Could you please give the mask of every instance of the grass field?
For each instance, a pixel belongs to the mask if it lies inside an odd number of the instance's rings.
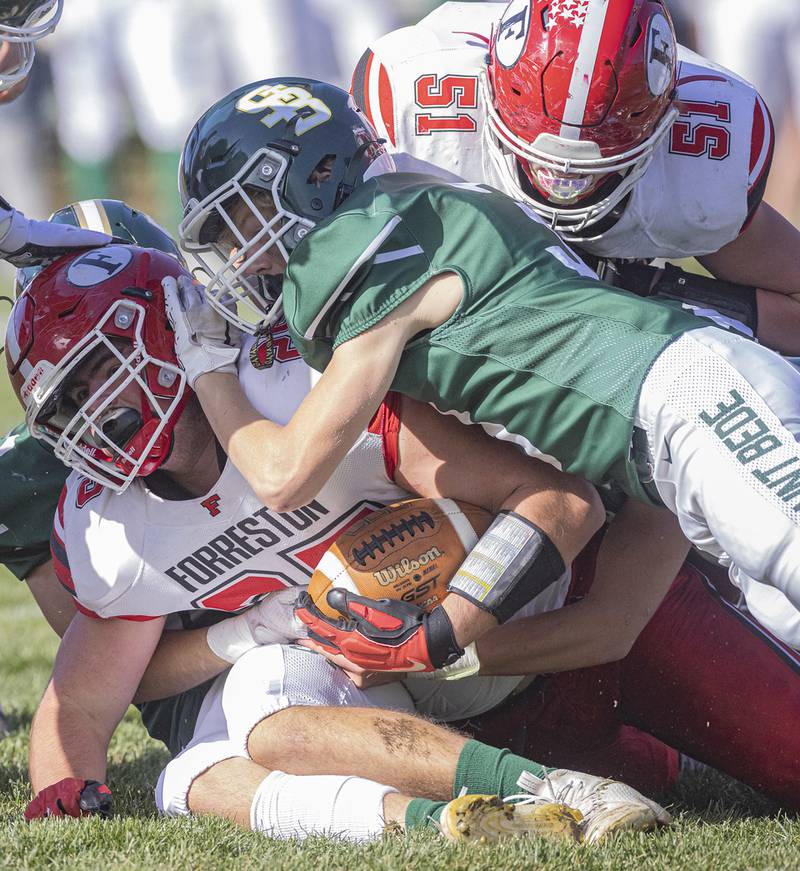
[[[43,621],[25,587],[0,568],[0,699],[12,730],[0,744],[0,868],[82,868],[299,869],[313,871],[350,868],[467,871],[486,869],[628,869],[632,871],[760,869],[800,868],[800,821],[777,811],[764,798],[720,775],[694,775],[683,780],[675,793],[666,797],[677,822],[670,828],[651,836],[631,835],[597,849],[524,841],[483,848],[450,847],[428,833],[405,838],[391,837],[363,849],[318,839],[300,844],[275,842],[212,819],[163,821],[156,817],[151,791],[167,756],[162,746],[148,738],[134,709],[130,710],[112,742],[109,781],[115,793],[117,816],[113,821],[55,821],[26,825],[20,815],[30,796],[26,771],[28,734],[31,718],[47,679],[57,639]],[[0,387],[0,422],[6,429],[21,417],[4,381]],[[779,741],[780,735],[769,735],[764,740]]]

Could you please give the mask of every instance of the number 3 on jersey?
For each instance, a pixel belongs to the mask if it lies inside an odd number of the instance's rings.
[[[418,77],[414,84],[416,105],[425,109],[437,108],[477,109],[477,95],[478,81],[476,76],[444,75],[426,74]],[[458,112],[450,115],[434,115],[427,113],[416,113],[416,135],[426,136],[436,132],[476,132],[477,126],[474,117],[469,113]]]

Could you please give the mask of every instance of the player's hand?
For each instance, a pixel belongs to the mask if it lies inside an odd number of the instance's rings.
[[[29,219],[21,212],[13,208],[7,201],[0,197],[0,256],[18,268],[47,264],[64,254],[79,248],[86,248],[106,245],[112,241],[112,237],[108,234],[56,223]]]
[[[268,594],[263,600],[242,613],[225,619],[209,627],[207,631],[207,643],[212,652],[220,658],[231,663],[236,662],[244,653],[257,646],[271,644],[287,644],[306,636],[306,628],[294,613],[298,592],[297,588],[289,588]]]
[[[240,332],[225,320],[206,300],[202,286],[194,282],[187,275],[176,278],[169,276],[162,280],[167,315],[175,333],[175,346],[176,354],[186,373],[190,386],[194,387],[196,380],[202,375],[213,371],[236,374],[236,363],[240,350]]]
[[[112,794],[108,786],[97,781],[74,778],[66,778],[41,790],[25,809],[24,816],[26,821],[51,817],[96,815],[109,818],[112,812]]]
[[[342,655],[350,662],[368,671],[385,672],[405,672],[432,671],[458,659],[464,652],[456,643],[451,623],[445,611],[439,606],[429,614],[409,603],[389,599],[374,600],[334,588],[327,595],[328,604],[344,616],[338,619],[327,618],[315,605],[307,593],[301,593],[295,613],[308,629],[309,639],[317,644],[322,651]]]

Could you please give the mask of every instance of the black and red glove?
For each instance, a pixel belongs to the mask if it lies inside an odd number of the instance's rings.
[[[340,653],[355,664],[371,671],[390,671],[394,672],[431,671],[451,663],[464,654],[456,642],[452,625],[446,612],[440,605],[428,614],[416,606],[399,600],[374,600],[339,589],[332,589],[327,596],[328,604],[344,616],[339,619],[329,618],[318,609],[309,595],[303,591],[298,598],[295,614],[308,628],[310,638],[332,653]]]
[[[41,790],[25,809],[24,816],[27,821],[51,817],[97,815],[108,818],[112,812],[112,794],[108,786],[97,781],[74,778],[66,778]]]

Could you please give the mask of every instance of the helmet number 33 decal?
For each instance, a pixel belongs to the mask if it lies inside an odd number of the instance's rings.
[[[277,84],[273,85],[263,85],[243,95],[236,104],[237,110],[248,113],[264,113],[260,122],[270,128],[280,121],[288,123],[297,117],[293,130],[298,137],[331,119],[332,114],[330,109],[320,98],[314,97],[310,91],[299,86]]]

